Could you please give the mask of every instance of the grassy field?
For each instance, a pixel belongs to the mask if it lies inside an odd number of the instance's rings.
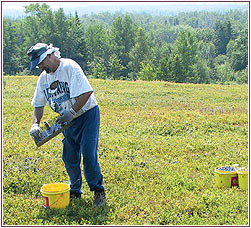
[[[106,189],[107,200],[104,207],[94,209],[92,205],[93,196],[83,180],[83,194],[80,200],[73,200],[67,208],[56,210],[43,208],[40,189],[43,184],[58,182],[69,182],[61,157],[62,145],[62,134],[37,149],[29,133],[33,108],[30,103],[36,84],[37,77],[6,77],[6,84],[3,93],[3,148],[2,157],[3,179],[3,203],[2,207],[3,217],[2,225],[248,225],[249,221],[248,204],[248,191],[244,191],[237,188],[220,189],[215,186],[215,178],[214,167],[221,165],[239,164],[248,168],[248,85],[204,85],[180,84],[161,82],[141,82],[90,80],[95,92],[101,111],[101,122],[99,152],[99,160],[104,177],[104,185]],[[46,105],[43,121],[55,118],[56,114]]]

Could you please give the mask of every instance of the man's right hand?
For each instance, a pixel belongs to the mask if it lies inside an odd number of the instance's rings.
[[[40,132],[40,129],[39,124],[35,123],[36,124],[33,124],[29,132],[32,137],[38,137]]]

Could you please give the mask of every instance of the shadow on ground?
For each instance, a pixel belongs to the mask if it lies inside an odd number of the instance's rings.
[[[93,202],[90,200],[85,199],[81,198],[82,199],[73,199],[67,207],[63,209],[55,209],[41,208],[40,213],[40,220],[42,220],[43,225],[106,225],[107,223],[108,213],[109,213],[111,208],[105,202],[103,205],[96,208],[93,207]]]

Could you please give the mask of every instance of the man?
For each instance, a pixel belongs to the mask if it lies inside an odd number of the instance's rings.
[[[105,200],[105,193],[103,185],[103,178],[98,161],[97,150],[98,144],[100,117],[99,108],[92,88],[87,79],[80,66],[73,60],[60,57],[59,49],[47,44],[39,43],[30,48],[27,53],[31,62],[30,69],[32,70],[37,66],[42,72],[39,77],[34,95],[32,101],[34,107],[33,122],[30,131],[30,135],[34,136],[38,135],[40,131],[39,124],[43,115],[44,107],[47,102],[52,109],[61,116],[56,120],[61,123],[70,122],[70,127],[63,132],[64,136],[63,143],[63,153],[62,157],[68,174],[70,179],[70,192],[71,198],[81,198],[82,191],[81,188],[82,184],[81,167],[81,153],[83,157],[84,175],[91,191],[94,191],[94,207],[101,205]]]

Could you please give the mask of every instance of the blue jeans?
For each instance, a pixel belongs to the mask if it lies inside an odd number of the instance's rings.
[[[103,183],[103,178],[98,161],[98,157],[97,153],[99,133],[100,119],[100,115],[99,108],[100,107],[96,106],[72,121],[70,122],[71,126],[63,132],[64,136],[63,143],[63,153],[62,158],[64,162],[67,172],[70,178],[70,182],[71,192],[82,193],[81,186],[82,186],[81,163],[81,155],[83,156],[84,174],[86,180],[88,184],[91,191],[99,191],[99,192],[104,190]]]

